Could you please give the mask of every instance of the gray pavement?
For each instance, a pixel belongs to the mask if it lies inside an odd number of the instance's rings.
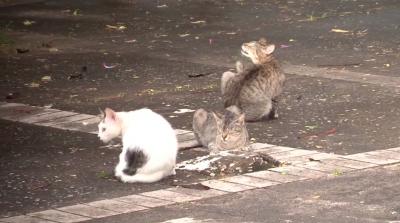
[[[400,211],[398,203],[400,191],[400,187],[398,179],[400,172],[400,165],[394,165],[368,170],[339,177],[330,177],[322,179],[296,182],[238,193],[185,204],[175,205],[139,212],[132,214],[120,215],[97,220],[87,221],[91,222],[196,222],[303,222],[307,223],[316,222],[344,222],[348,223],[359,222],[371,223],[394,222],[400,221]]]
[[[332,155],[335,159],[341,155],[368,163],[369,169],[342,174],[328,168],[330,164],[323,163],[324,168],[306,165],[308,176],[321,176],[321,171],[329,177],[277,185],[193,201],[145,209],[94,220],[92,222],[134,222],[393,222],[399,222],[399,208],[397,204],[399,166],[397,154],[389,151],[369,154],[364,153],[400,146],[400,67],[399,60],[400,32],[399,28],[400,4],[397,0],[333,1],[154,1],[136,0],[98,1],[0,1],[0,101],[50,107],[67,111],[96,115],[99,107],[111,107],[117,110],[130,110],[142,107],[149,107],[165,116],[175,128],[191,130],[192,113],[178,113],[182,108],[194,110],[201,107],[212,110],[221,110],[219,80],[221,73],[232,67],[237,59],[241,59],[239,48],[241,43],[265,36],[277,45],[276,56],[282,63],[288,79],[281,101],[280,118],[274,121],[247,124],[253,141]],[[211,177],[193,172],[178,172],[178,176],[150,185],[123,185],[110,177],[119,149],[103,146],[93,134],[62,130],[10,121],[0,120],[0,189],[0,217],[12,216],[163,189],[176,185],[202,181]],[[300,150],[293,152],[281,153],[279,157],[288,158],[296,165],[308,164],[310,156],[291,156]],[[181,161],[204,155],[204,150],[187,150],[178,155]],[[205,74],[201,77],[192,78],[187,75]]]

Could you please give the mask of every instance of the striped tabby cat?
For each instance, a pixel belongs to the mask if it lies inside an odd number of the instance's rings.
[[[246,121],[256,121],[278,117],[277,110],[277,97],[282,91],[285,79],[285,76],[278,63],[272,54],[275,48],[274,44],[269,44],[263,37],[258,41],[254,41],[242,44],[242,55],[246,56],[253,62],[253,66],[247,69],[243,69],[243,65],[239,62],[236,63],[237,74],[229,71],[223,74],[221,80],[221,89],[225,107],[236,105],[245,113]]]
[[[223,150],[233,150],[244,149],[248,144],[249,139],[247,130],[245,122],[245,115],[241,113],[239,109],[235,105],[230,107],[226,108],[224,113],[222,117],[220,117],[213,112],[208,112],[203,109],[198,109],[195,113],[193,119],[193,128],[196,138],[201,145],[210,149],[212,153],[216,153]]]

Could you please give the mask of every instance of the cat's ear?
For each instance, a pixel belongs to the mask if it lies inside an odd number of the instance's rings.
[[[243,112],[238,118],[238,120],[241,124],[244,123],[245,123],[245,115]]]
[[[100,108],[98,108],[100,113],[99,115],[101,119],[104,119],[105,118],[105,114],[103,110]]]
[[[217,125],[221,125],[222,121],[220,117],[214,112],[212,112],[213,117],[214,117],[217,124]]]
[[[267,44],[267,40],[264,38],[260,38],[258,42],[262,45],[266,45]]]
[[[109,108],[106,108],[105,111],[105,119],[109,121],[116,121],[116,112]]]
[[[268,55],[274,52],[275,48],[275,45],[273,44],[268,45],[265,49],[262,49],[263,52]]]

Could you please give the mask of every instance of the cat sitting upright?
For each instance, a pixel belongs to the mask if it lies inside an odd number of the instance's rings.
[[[106,107],[104,117],[98,126],[99,130],[98,137],[105,143],[121,135],[123,147],[119,157],[119,161],[115,169],[115,176],[122,181],[131,183],[136,182],[150,183],[158,181],[167,176],[171,175],[175,175],[175,167],[178,148],[177,138],[173,129],[168,121],[160,115],[146,108],[128,112],[116,112]]]
[[[272,54],[275,48],[274,44],[269,44],[263,37],[258,41],[254,41],[242,44],[242,55],[246,56],[253,62],[253,66],[247,69],[243,69],[243,65],[239,62],[236,63],[237,74],[230,71],[223,73],[221,80],[221,89],[225,107],[236,105],[245,113],[246,121],[258,121],[264,119],[278,118],[277,109],[277,96],[279,96],[282,90],[285,80],[285,76],[278,63]]]
[[[236,150],[243,149],[249,144],[249,139],[247,129],[245,123],[245,115],[241,113],[239,109],[235,105],[230,107],[226,108],[224,113],[222,117],[219,117],[216,113],[212,112],[208,112],[203,109],[199,109],[194,113],[193,120],[193,128],[195,136],[197,140],[201,145],[210,149],[212,153],[216,153],[220,151],[227,150]]]

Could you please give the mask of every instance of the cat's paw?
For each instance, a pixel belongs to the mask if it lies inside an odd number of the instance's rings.
[[[176,173],[175,169],[172,169],[171,173],[169,174],[173,176],[174,175],[176,175]]]

